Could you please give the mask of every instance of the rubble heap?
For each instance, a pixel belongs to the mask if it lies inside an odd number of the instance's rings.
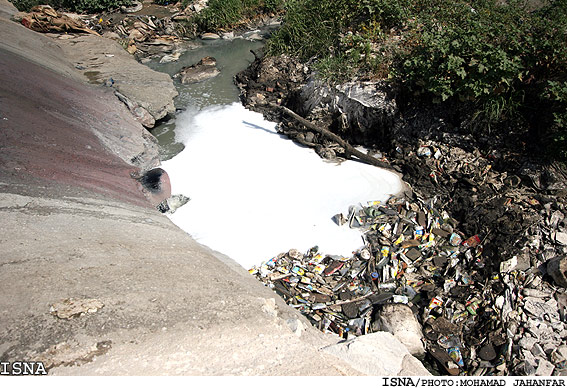
[[[492,271],[483,254],[483,241],[487,236],[475,235],[469,236],[459,232],[457,222],[432,199],[411,198],[392,198],[385,203],[372,202],[364,206],[350,207],[348,215],[338,214],[333,218],[338,224],[363,230],[364,247],[347,257],[320,254],[316,246],[304,254],[293,249],[253,268],[249,271],[284,298],[288,304],[305,314],[313,324],[323,331],[337,334],[342,337],[362,335],[380,330],[391,330],[385,322],[392,306],[403,304],[411,308],[420,325],[427,354],[426,358],[440,373],[455,375],[548,375],[565,373],[567,364],[567,328],[563,308],[565,304],[565,289],[554,286],[547,273],[567,286],[563,269],[567,269],[564,259],[558,256],[545,267],[519,266],[517,256],[501,263],[499,271]]]
[[[64,33],[71,32],[83,32],[98,35],[94,30],[87,28],[87,26],[77,15],[57,12],[50,5],[39,5],[33,7],[29,13],[19,13],[17,19],[26,27],[37,32],[45,33],[50,32]]]
[[[185,32],[183,26],[173,21],[172,17],[165,17],[159,18],[155,16],[135,15],[123,17],[118,23],[109,18],[105,21],[102,17],[92,23],[94,29],[100,30],[101,34],[108,38],[116,40],[122,43],[130,54],[135,54],[139,59],[146,58],[165,57],[164,62],[176,61],[186,49],[183,39]]]
[[[152,58],[161,57],[163,62],[169,62],[176,61],[180,56],[191,44],[182,39],[188,34],[184,26],[174,20],[178,12],[171,16],[157,17],[153,15],[146,15],[132,14],[127,10],[125,15],[119,14],[97,14],[87,15],[57,12],[49,6],[43,5],[33,7],[30,13],[19,12],[14,18],[25,26],[38,32],[77,33],[83,32],[102,36],[117,41],[131,54],[135,54],[139,60],[148,60]]]

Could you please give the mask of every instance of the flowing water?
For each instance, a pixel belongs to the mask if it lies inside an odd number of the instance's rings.
[[[177,107],[192,115],[210,106],[216,106],[229,104],[239,101],[239,92],[233,81],[233,77],[248,66],[255,59],[250,50],[257,50],[264,46],[262,42],[239,39],[233,40],[199,41],[202,46],[184,53],[178,61],[166,64],[152,63],[147,64],[153,69],[173,75],[177,73],[182,67],[197,63],[202,57],[211,56],[217,60],[217,67],[222,71],[217,77],[198,83],[187,85],[183,85],[177,81],[175,81],[179,94],[175,102]],[[179,139],[185,133],[187,128],[176,130],[178,119],[172,119],[151,131],[159,142],[162,161],[170,159],[185,147]]]
[[[222,73],[218,76],[194,85],[179,85],[180,95],[175,105],[184,109],[175,119],[155,129],[162,151],[163,167],[170,176],[173,194],[181,193],[191,198],[190,202],[171,216],[171,220],[201,243],[229,256],[247,269],[293,247],[305,252],[316,244],[324,254],[349,255],[363,244],[360,232],[345,226],[340,227],[332,221],[333,215],[340,212],[347,213],[349,206],[376,200],[384,200],[400,191],[401,183],[397,175],[365,164],[349,161],[338,164],[323,161],[313,150],[299,146],[276,132],[274,123],[268,122],[259,114],[245,109],[239,102],[237,89],[232,82],[233,76],[248,65],[253,59],[250,49],[260,49],[261,43],[237,39],[233,41],[216,41],[186,54],[176,64],[152,65],[155,69],[173,74],[183,66],[195,63],[205,56],[214,56]]]

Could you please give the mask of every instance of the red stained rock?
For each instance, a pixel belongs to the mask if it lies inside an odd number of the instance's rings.
[[[67,186],[83,188],[116,199],[143,206],[150,206],[140,184],[131,177],[131,173],[139,174],[138,168],[125,162],[133,153],[145,150],[141,139],[143,130],[112,93],[110,89],[95,88],[64,77],[8,51],[0,48],[0,180],[14,182],[40,178],[48,187]],[[169,182],[168,178],[163,182],[164,193],[169,193]],[[113,148],[112,152],[108,150],[109,145]]]

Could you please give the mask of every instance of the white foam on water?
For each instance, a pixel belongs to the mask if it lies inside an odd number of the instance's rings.
[[[358,162],[346,161],[340,164],[325,162],[313,150],[300,146],[276,132],[274,123],[264,120],[262,115],[245,109],[240,103],[210,107],[199,112],[189,109],[177,118],[176,139],[184,144],[186,149],[162,165],[170,176],[173,194],[182,193],[192,199],[169,218],[199,242],[230,257],[247,269],[292,248],[305,252],[315,245],[325,254],[349,255],[363,245],[361,233],[344,225],[340,227],[331,220],[334,214],[348,212],[349,206],[376,200],[385,200],[401,190],[401,182],[397,174]]]

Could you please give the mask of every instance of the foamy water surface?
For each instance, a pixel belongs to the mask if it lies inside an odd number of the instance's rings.
[[[276,132],[274,123],[266,121],[260,114],[247,110],[239,102],[229,105],[213,106],[198,112],[189,109],[177,118],[176,136],[186,147],[181,153],[162,164],[171,178],[173,194],[180,193],[190,197],[191,201],[171,216],[172,221],[195,238],[199,242],[229,256],[246,268],[258,264],[292,248],[305,251],[317,244],[321,252],[329,254],[346,255],[361,247],[363,242],[359,231],[344,226],[340,227],[332,221],[332,216],[340,212],[346,213],[350,205],[375,200],[384,200],[401,190],[401,184],[398,176],[385,170],[352,161],[345,161],[339,165],[323,161],[313,150],[299,146]]]

